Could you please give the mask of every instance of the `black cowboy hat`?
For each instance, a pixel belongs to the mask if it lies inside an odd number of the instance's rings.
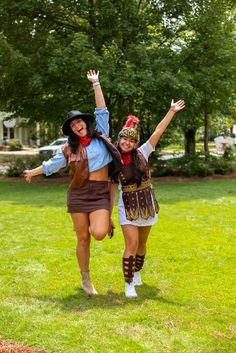
[[[95,117],[92,115],[88,113],[83,113],[77,110],[73,110],[68,113],[66,117],[66,120],[63,125],[62,128],[63,133],[68,136],[72,130],[71,129],[70,124],[73,120],[78,119],[87,120],[91,120],[91,122],[93,122],[95,121]]]

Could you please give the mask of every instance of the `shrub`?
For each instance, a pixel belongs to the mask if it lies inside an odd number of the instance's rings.
[[[45,155],[38,155],[34,156],[12,156],[11,160],[8,164],[8,169],[6,172],[6,176],[11,177],[16,177],[21,176],[24,170],[36,168],[38,166],[40,166],[45,159]],[[50,177],[52,178],[56,176],[58,176],[58,174],[66,174],[69,172],[69,168],[67,167],[57,173],[52,174]]]
[[[21,140],[13,139],[9,139],[7,145],[8,143],[9,148],[10,146],[10,151],[17,151],[22,149],[22,147],[23,147],[21,142],[19,141]]]
[[[214,173],[217,174],[221,174],[223,175],[228,174],[233,172],[235,168],[233,163],[230,161],[225,160],[224,157],[219,157],[221,158],[216,158],[212,164],[214,169]]]
[[[223,157],[213,156],[207,153],[200,152],[192,155],[188,155],[181,157],[164,160],[152,159],[151,163],[153,176],[189,176],[187,177],[195,176],[199,176],[203,177],[208,176],[214,174],[227,174],[232,173],[235,169],[235,164],[230,160]]]
[[[234,161],[236,158],[235,147],[233,146],[226,146],[225,150],[224,151],[223,158],[226,160],[230,161]]]
[[[36,167],[42,163],[43,159],[41,156],[19,156],[17,157],[15,156],[14,155],[9,164],[9,167],[6,173],[7,176],[12,177],[16,177],[22,175],[23,171],[27,169],[31,169]]]

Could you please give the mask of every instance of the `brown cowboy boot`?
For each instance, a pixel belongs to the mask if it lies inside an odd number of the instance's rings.
[[[81,287],[85,292],[86,294],[90,295],[94,295],[98,294],[96,290],[91,282],[90,278],[90,274],[89,271],[79,271],[81,272],[82,280]]]

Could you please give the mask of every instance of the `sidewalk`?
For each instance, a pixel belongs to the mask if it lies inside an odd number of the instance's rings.
[[[0,155],[6,155],[4,156],[9,155],[38,155],[39,153],[39,149],[37,148],[23,148],[22,150],[18,151],[0,151]]]

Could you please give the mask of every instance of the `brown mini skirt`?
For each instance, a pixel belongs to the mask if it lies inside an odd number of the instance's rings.
[[[108,181],[98,181],[88,180],[86,184],[82,187],[78,189],[73,189],[69,188],[67,196],[67,210],[69,213],[88,212],[92,212],[101,209],[105,209],[110,210],[110,195],[108,187]]]

